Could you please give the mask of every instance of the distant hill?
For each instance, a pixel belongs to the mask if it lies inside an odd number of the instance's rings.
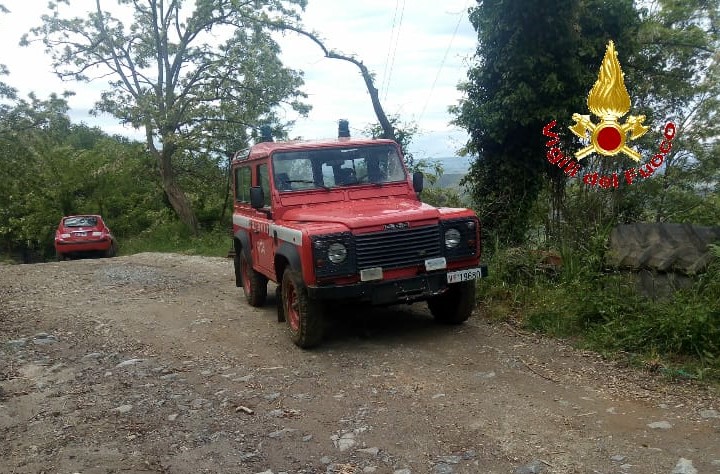
[[[429,163],[437,162],[443,167],[443,173],[435,187],[446,188],[454,188],[459,189],[460,185],[459,183],[469,170],[473,157],[455,157],[445,157],[431,158],[423,159]]]
[[[466,173],[461,174],[457,173],[447,174],[449,173],[444,173],[440,178],[436,184],[436,187],[445,188],[460,188],[460,182]]]
[[[455,156],[449,157],[426,158],[425,160],[429,162],[439,162],[442,166],[444,170],[444,174],[458,174],[465,175],[469,170],[473,157],[460,157]]]

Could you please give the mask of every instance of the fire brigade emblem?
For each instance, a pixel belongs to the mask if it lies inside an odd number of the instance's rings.
[[[643,125],[645,115],[629,116],[623,124],[617,120],[627,114],[631,106],[630,97],[624,83],[624,78],[613,42],[609,41],[600,69],[598,79],[588,95],[587,104],[590,111],[599,119],[599,123],[594,123],[589,115],[573,114],[574,125],[569,128],[574,134],[582,139],[587,139],[589,134],[590,144],[574,154],[579,161],[594,152],[606,156],[614,156],[623,153],[639,163],[641,154],[627,145],[627,141],[636,139],[644,135],[649,129]]]

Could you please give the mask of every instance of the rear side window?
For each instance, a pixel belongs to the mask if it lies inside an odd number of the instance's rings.
[[[250,202],[251,173],[250,167],[245,166],[243,167],[239,167],[235,169],[235,197],[236,201],[245,203]]]

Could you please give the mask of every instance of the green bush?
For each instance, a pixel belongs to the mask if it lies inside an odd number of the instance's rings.
[[[599,238],[589,240],[582,250],[562,250],[563,266],[556,275],[541,271],[533,257],[539,251],[532,249],[502,249],[495,245],[488,259],[490,277],[478,283],[480,303],[490,318],[511,321],[524,328],[573,341],[582,347],[608,354],[626,353],[641,360],[653,360],[655,365],[680,368],[683,373],[694,373],[705,378],[720,379],[720,247],[714,246],[714,258],[707,271],[697,279],[691,287],[676,291],[668,299],[655,301],[642,296],[636,290],[636,284],[633,275],[617,272],[609,272],[602,267],[604,246]]]
[[[216,228],[204,231],[195,236],[191,234],[190,230],[182,223],[170,215],[171,210],[165,209],[158,214],[158,220],[144,231],[131,238],[119,241],[120,255],[127,255],[142,252],[167,252],[211,256],[218,256],[225,257],[232,246],[232,242],[228,230],[224,228]]]

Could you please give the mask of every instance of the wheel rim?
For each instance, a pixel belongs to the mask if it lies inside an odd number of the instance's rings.
[[[296,291],[294,285],[288,283],[285,292],[285,310],[287,319],[292,330],[296,332],[299,331],[300,325],[300,315],[298,309],[298,300]]]
[[[243,290],[246,296],[251,296],[251,291],[249,275],[249,266],[247,260],[243,258],[241,261],[241,271],[243,282]]]

